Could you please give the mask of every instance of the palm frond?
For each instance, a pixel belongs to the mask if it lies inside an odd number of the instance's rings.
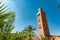
[[[7,8],[7,6],[3,7],[2,9],[0,9],[0,12],[1,12]],[[1,13],[0,13],[1,14]]]
[[[1,5],[3,1],[1,0],[0,3]]]
[[[12,16],[14,17],[15,16],[13,12],[8,13],[3,14],[0,16],[0,20],[3,20],[8,18]]]
[[[0,10],[3,6],[4,8],[5,3],[1,5],[0,8]]]

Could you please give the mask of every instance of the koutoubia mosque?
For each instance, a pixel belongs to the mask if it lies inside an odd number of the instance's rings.
[[[37,17],[38,29],[38,36],[32,38],[32,40],[41,40],[42,35],[43,36],[46,36],[47,38],[47,40],[60,40],[60,36],[52,35],[50,35],[49,29],[46,17],[46,13],[44,12],[42,8],[39,8],[38,10]]]

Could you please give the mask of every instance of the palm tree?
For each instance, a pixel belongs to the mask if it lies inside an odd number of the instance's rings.
[[[23,28],[25,29],[17,34],[19,36],[17,38],[20,40],[31,40],[31,39],[34,35],[35,37],[34,30],[37,30],[30,25],[28,26],[25,28]]]
[[[25,33],[26,31],[27,39],[31,40],[31,39],[34,35],[35,37],[34,30],[37,30],[30,25],[28,26],[24,29]]]
[[[14,12],[9,12],[11,11],[8,12],[7,8],[6,10],[7,6],[6,7],[5,3],[1,2],[4,0],[0,0],[0,40],[10,40],[9,37],[11,32],[14,27],[13,24],[15,17],[15,16]]]

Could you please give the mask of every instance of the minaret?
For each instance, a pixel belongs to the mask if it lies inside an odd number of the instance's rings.
[[[42,8],[39,8],[38,11],[37,16],[38,24],[38,28],[39,36],[41,37],[42,36],[46,36],[46,37],[50,36],[49,29],[48,28],[48,24],[46,19],[46,15],[44,11],[43,12]]]

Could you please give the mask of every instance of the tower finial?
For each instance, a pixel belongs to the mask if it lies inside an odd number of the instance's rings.
[[[42,12],[42,8],[39,8],[38,11],[40,14]]]
[[[42,13],[42,8],[39,8],[38,11],[37,15],[40,15],[38,14]]]

